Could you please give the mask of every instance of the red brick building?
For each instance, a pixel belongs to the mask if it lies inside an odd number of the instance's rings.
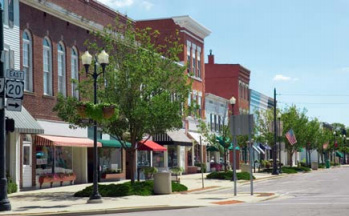
[[[61,121],[52,109],[56,103],[58,93],[79,98],[79,93],[76,88],[76,84],[71,83],[71,79],[80,80],[86,78],[85,73],[79,58],[86,49],[83,42],[92,37],[89,32],[96,31],[101,31],[105,25],[113,23],[117,17],[120,22],[125,22],[128,18],[118,13],[97,1],[87,0],[64,0],[21,0],[19,5],[20,19],[20,48],[21,52],[20,67],[26,73],[23,105],[44,129],[44,134],[32,135],[27,143],[31,150],[26,152],[32,159],[26,165],[21,162],[20,187],[38,186],[38,180],[40,176],[52,173],[76,173],[76,183],[83,183],[91,180],[92,174],[92,149],[93,143],[89,142],[90,132],[85,128],[71,129],[67,123]],[[121,169],[125,167],[124,161],[118,159],[111,168]],[[125,151],[118,149],[115,158],[121,158]],[[29,164],[32,169],[32,174],[28,173],[25,169]],[[69,139],[70,143],[62,144],[64,139]],[[82,146],[78,140],[85,142]],[[125,177],[123,169],[121,175]],[[28,182],[31,177],[32,183]]]
[[[192,91],[188,97],[188,104],[196,103],[199,107],[198,111],[201,118],[205,117],[204,109],[205,101],[205,77],[204,50],[204,39],[212,32],[189,16],[176,16],[176,17],[157,19],[136,21],[136,27],[143,29],[149,27],[160,32],[160,39],[157,43],[166,44],[165,39],[166,37],[175,36],[176,32],[179,32],[180,42],[183,46],[183,50],[179,57],[181,63],[188,66],[188,70],[184,73],[190,73],[193,82],[192,87]],[[200,154],[200,147],[196,145],[189,151],[191,144],[190,142],[186,144],[186,150],[183,149],[185,145],[183,143],[176,145],[176,143],[182,143],[173,138],[169,137],[169,139],[173,141],[172,145],[168,145],[168,155],[165,155],[165,164],[169,166],[180,166],[188,170],[188,166],[193,166],[195,162],[206,162],[206,148],[204,148],[204,158],[201,159]],[[196,133],[198,122],[193,117],[189,116],[186,120],[185,125],[185,134],[182,132],[177,132],[177,137],[188,135],[192,139],[198,144],[199,142],[198,137],[200,136]],[[177,163],[175,164],[170,161],[176,157],[172,157],[171,154],[176,156]],[[168,141],[155,140],[159,143],[168,144]],[[168,133],[168,135],[172,135],[174,134]]]
[[[205,80],[206,88],[206,92],[225,98],[229,100],[233,95],[236,99],[236,103],[234,107],[234,115],[243,114],[249,114],[249,91],[250,71],[239,64],[216,64],[214,60],[214,56],[211,52],[208,56],[208,62],[205,66],[206,74]],[[229,110],[231,111],[231,106],[229,106]]]

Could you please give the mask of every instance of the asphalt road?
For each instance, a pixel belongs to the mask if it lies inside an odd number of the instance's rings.
[[[298,216],[316,216],[320,215],[333,216],[341,215],[342,216],[349,216],[349,167],[343,167],[302,174],[292,175],[286,177],[255,182],[255,192],[274,192],[280,194],[279,198],[272,200],[256,203],[237,204],[212,207],[206,207],[186,209],[161,211],[154,211],[116,214],[113,215],[124,216],[182,216],[186,215],[215,216],[229,215],[248,216],[289,216],[293,215]],[[238,188],[238,192],[249,192],[249,184]],[[211,193],[233,193],[233,189],[217,191]]]

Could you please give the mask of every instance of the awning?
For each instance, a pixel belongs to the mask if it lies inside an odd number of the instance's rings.
[[[257,145],[256,148],[263,154],[265,154],[265,151]]]
[[[194,139],[199,145],[200,143],[200,135],[201,137],[201,144],[205,146],[207,146],[208,143],[204,141],[204,137],[200,134],[195,132],[188,132],[188,133],[192,139]]]
[[[123,147],[122,143],[118,140],[108,140],[98,139],[98,143],[99,141],[102,145],[102,147],[120,148],[124,148]],[[131,143],[127,142],[126,143],[126,147],[131,147]]]
[[[166,151],[168,150],[164,147],[160,145],[155,142],[150,140],[146,140],[146,141],[143,140],[139,142],[139,145],[138,150],[143,151],[153,151],[157,152]]]
[[[215,151],[219,151],[219,149],[218,148],[214,146],[205,146],[207,147],[206,150],[207,151],[214,152]]]
[[[62,146],[81,147],[93,147],[94,145],[94,141],[88,138],[67,137],[55,136],[41,135],[37,135],[36,138],[36,145],[43,146]],[[99,142],[97,142],[97,146],[100,147],[103,145]]]
[[[256,146],[252,146],[252,147],[259,155],[261,153],[259,149],[258,150]]]
[[[38,123],[23,106],[21,112],[7,111],[5,111],[6,118],[7,117],[15,120],[15,132],[26,134],[43,134],[44,132],[44,130]]]
[[[338,151],[336,151],[336,156],[341,157],[339,158],[343,158],[344,157],[343,153],[342,153]]]
[[[233,144],[231,143],[230,148],[229,146],[228,150],[233,150]],[[236,145],[235,150],[240,150],[239,146],[237,146]]]
[[[263,144],[259,144],[259,147],[264,150],[271,150],[272,148],[270,146]]]
[[[157,134],[153,136],[153,141],[159,144],[164,145],[175,145],[188,146],[192,146],[192,142],[187,136],[184,129],[178,129],[180,130],[167,131],[166,133],[162,134]]]

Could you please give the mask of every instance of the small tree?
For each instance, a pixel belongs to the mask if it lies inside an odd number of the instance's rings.
[[[164,133],[168,130],[182,127],[182,120],[185,110],[184,104],[190,91],[191,85],[185,72],[185,67],[177,63],[179,54],[182,50],[178,35],[174,38],[167,38],[165,46],[152,43],[159,38],[160,33],[149,28],[142,30],[134,29],[132,23],[123,24],[117,23],[107,26],[103,32],[94,32],[95,40],[87,41],[86,45],[95,53],[103,49],[110,55],[109,64],[106,69],[106,73],[98,79],[98,101],[116,104],[119,116],[109,121],[100,121],[99,125],[103,132],[113,135],[118,138],[127,153],[127,159],[129,166],[131,182],[135,180],[136,163],[135,152],[140,141],[158,133]],[[71,123],[86,126],[81,123],[74,110],[77,102],[68,97],[59,99],[55,109],[62,119]],[[91,100],[93,95],[92,89],[92,79],[87,79],[79,83],[80,96],[87,100]],[[126,145],[126,141],[130,142],[131,146]]]

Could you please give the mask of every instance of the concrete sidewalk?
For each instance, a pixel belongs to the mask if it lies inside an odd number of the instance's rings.
[[[189,191],[184,193],[176,193],[169,195],[145,196],[131,196],[116,198],[109,198],[105,197],[102,204],[86,204],[88,198],[78,198],[73,196],[73,194],[91,184],[76,185],[29,191],[21,192],[9,195],[9,197],[12,207],[12,211],[0,213],[0,215],[73,215],[121,212],[154,210],[165,209],[181,208],[225,205],[246,202],[259,202],[268,199],[276,198],[278,194],[262,193],[258,193],[253,196],[245,193],[242,193],[235,197],[231,194],[215,194],[211,191],[231,187],[233,182],[224,180],[214,180],[204,179],[205,188],[202,190],[202,181],[201,174],[192,174],[180,176],[181,183],[187,186]],[[257,173],[255,175],[257,181],[265,179],[276,178],[269,174]],[[246,184],[250,181],[238,181],[238,185]],[[112,183],[123,183],[123,181]],[[210,194],[204,193],[210,191]]]

